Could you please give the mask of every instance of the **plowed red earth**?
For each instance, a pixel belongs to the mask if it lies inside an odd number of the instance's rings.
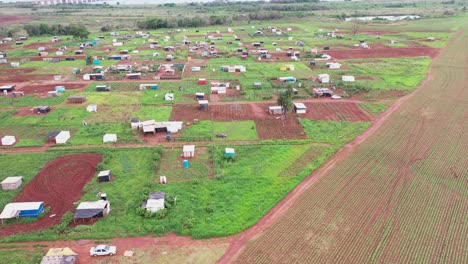
[[[0,15],[0,25],[4,25],[16,23],[29,21],[33,19],[33,17],[23,16],[5,15]]]
[[[258,135],[260,140],[273,139],[303,139],[307,138],[307,137],[302,127],[297,118],[292,116],[288,116],[288,118],[284,120],[276,119],[259,119],[255,120],[256,127]]]
[[[2,74],[0,74],[0,80],[1,82],[10,83],[16,83],[32,81],[45,80],[53,80],[54,75],[50,74],[29,74],[35,71],[35,69],[29,68],[22,68],[20,69],[2,69]]]
[[[26,95],[28,94],[35,93],[33,94],[41,93],[45,93],[49,91],[54,91],[56,86],[60,85],[66,87],[67,91],[69,89],[82,89],[86,87],[88,85],[85,83],[59,83],[55,84],[37,85],[26,85],[16,90],[20,91],[24,91]]]
[[[300,117],[314,119],[314,120],[335,121],[348,121],[352,122],[361,121],[371,121],[372,117],[360,109],[357,104],[353,103],[343,102],[336,102],[332,103],[304,103],[308,110],[306,114],[300,114]]]
[[[63,156],[48,162],[42,170],[24,188],[16,198],[14,202],[25,202],[44,201],[44,207],[50,207],[49,213],[35,222],[28,224],[16,224],[0,227],[0,237],[8,236],[22,232],[27,232],[36,231],[49,228],[59,223],[64,213],[68,211],[73,211],[74,207],[73,203],[79,200],[82,195],[82,189],[95,175],[97,165],[103,160],[100,154],[89,153],[78,154]],[[49,216],[56,215],[53,217]]]
[[[174,106],[171,116],[171,120],[180,121],[193,121],[194,119],[203,120],[211,120],[211,115],[214,121],[226,121],[249,120],[253,120],[254,116],[250,104],[237,104],[217,105],[213,105],[209,106],[208,110],[203,111],[198,109],[198,105],[179,104]]]
[[[419,47],[397,48],[390,48],[378,47],[380,48],[360,49],[336,50],[325,51],[335,59],[343,59],[366,58],[381,58],[404,57],[409,57],[428,56],[434,58],[439,52],[439,50],[434,48],[428,47]]]

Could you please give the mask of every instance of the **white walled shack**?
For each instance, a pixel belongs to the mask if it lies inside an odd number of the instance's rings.
[[[268,110],[270,114],[275,115],[279,115],[283,113],[283,109],[282,106],[270,106]]]
[[[69,140],[71,136],[69,131],[60,131],[55,137],[56,144],[66,144],[68,140]]]
[[[183,156],[184,158],[193,157],[195,156],[195,145],[184,145],[183,148]]]
[[[105,134],[103,137],[103,142],[105,143],[109,142],[116,143],[117,141],[117,134]]]
[[[5,190],[14,190],[20,187],[22,183],[22,176],[11,176],[13,177],[8,177],[1,182],[2,189]]]
[[[330,78],[329,74],[319,74],[317,79],[319,79],[317,80],[321,83],[328,83],[330,82]]]
[[[4,146],[10,146],[15,144],[16,142],[16,138],[13,136],[5,136],[1,138],[1,145]]]
[[[342,81],[347,82],[353,82],[355,81],[355,77],[353,76],[342,76]]]
[[[95,104],[91,104],[86,107],[87,112],[97,112],[97,105]]]
[[[299,114],[305,114],[307,110],[307,107],[302,103],[293,103],[294,107],[294,111]]]

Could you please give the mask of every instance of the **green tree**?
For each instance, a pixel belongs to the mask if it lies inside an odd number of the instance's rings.
[[[85,26],[81,25],[71,25],[69,26],[68,27],[68,34],[72,35],[73,37],[81,39],[87,39],[90,33]]]
[[[278,105],[282,107],[283,117],[285,117],[287,113],[291,111],[293,105],[292,100],[293,91],[291,85],[289,85],[286,90],[282,91],[279,92],[279,95],[277,101]]]
[[[92,65],[93,63],[93,57],[91,56],[87,56],[86,59],[86,65]]]

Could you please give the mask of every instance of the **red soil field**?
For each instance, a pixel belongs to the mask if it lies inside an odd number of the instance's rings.
[[[409,57],[428,56],[434,58],[439,52],[439,50],[434,48],[428,47],[420,47],[398,48],[386,48],[382,47],[376,48],[372,48],[372,44],[370,49],[358,49],[338,50],[334,50],[326,51],[326,53],[330,55],[335,59],[343,59],[366,58],[382,58],[405,57]]]
[[[25,85],[17,89],[19,91],[24,91],[26,95],[32,93],[36,94],[41,93],[46,93],[49,91],[53,91],[55,90],[55,86],[64,86],[68,90],[80,89],[84,89],[87,85],[86,83],[58,83],[56,84],[33,85]]]
[[[353,122],[360,121],[371,121],[372,117],[360,109],[356,103],[347,102],[319,103],[312,103],[304,103],[308,110],[306,114],[300,114],[299,116],[304,118],[308,118],[316,120],[335,121],[349,121]]]
[[[30,74],[30,73],[35,71],[35,69],[29,68],[17,68],[13,69],[2,69],[2,73],[0,76],[0,82],[11,83],[13,84],[16,83],[32,81],[43,80],[53,80],[54,75],[50,74]]]
[[[236,104],[214,105],[209,106],[208,110],[204,111],[199,110],[197,105],[180,104],[176,104],[173,108],[170,120],[179,121],[193,121],[194,119],[203,120],[211,120],[211,116],[213,116],[213,121],[225,121],[248,120],[253,120],[254,116],[250,104]]]
[[[44,201],[44,207],[50,207],[50,212],[45,216],[35,222],[28,224],[16,224],[0,227],[0,237],[8,236],[22,232],[27,232],[36,231],[49,228],[59,223],[63,214],[68,211],[73,211],[74,207],[73,203],[79,200],[82,194],[82,189],[95,175],[97,165],[102,161],[102,156],[94,153],[86,153],[82,154],[76,154],[59,157],[47,163],[43,169],[28,183],[15,199],[16,202]],[[53,217],[49,216],[56,215]]]
[[[288,116],[286,120],[274,119],[257,119],[255,120],[257,132],[260,140],[273,139],[306,139],[307,137],[301,125],[298,120],[295,116]]]
[[[6,25],[16,23],[29,21],[33,19],[34,17],[23,16],[5,15],[0,15],[0,25]]]

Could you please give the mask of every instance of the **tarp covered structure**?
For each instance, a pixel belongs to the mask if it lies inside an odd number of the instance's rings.
[[[160,210],[166,208],[164,207],[165,197],[165,193],[163,192],[153,192],[155,193],[150,193],[148,196],[148,200],[142,203],[142,208],[144,208],[152,212],[156,212]]]
[[[13,177],[8,177],[1,182],[2,189],[5,190],[14,190],[18,188],[22,183],[22,176],[15,176]]]
[[[5,136],[1,138],[1,145],[4,146],[10,146],[15,144],[16,142],[16,138],[13,136]]]
[[[110,211],[110,205],[109,201],[101,200],[97,200],[99,201],[89,202],[81,202],[78,206],[75,212],[74,217],[76,219],[80,219],[93,218],[106,216]]]
[[[10,203],[6,205],[0,215],[0,218],[3,224],[3,220],[6,219],[22,217],[38,217],[39,215],[43,210],[43,202],[18,202],[14,203]]]

